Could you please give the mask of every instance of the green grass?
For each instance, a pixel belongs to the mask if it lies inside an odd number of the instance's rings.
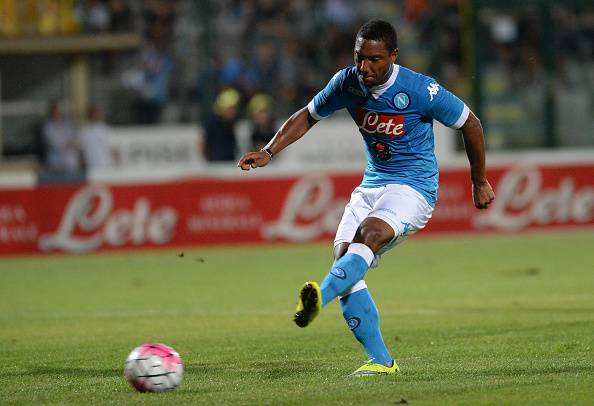
[[[330,263],[330,245],[287,245],[185,250],[182,258],[177,251],[120,253],[79,256],[43,256],[0,260],[0,404],[232,404],[393,405],[404,399],[411,404],[572,404],[592,404],[594,397],[594,232],[465,238],[414,238],[386,255],[380,268],[370,271],[366,279],[380,310],[384,336],[403,371],[397,376],[354,379],[346,376],[366,359],[346,327],[337,303],[331,303],[309,328],[299,329],[290,322],[298,289],[305,280],[323,278]],[[163,342],[177,348],[185,361],[184,383],[174,392],[159,394],[136,394],[122,378],[123,363],[130,349],[145,341]]]

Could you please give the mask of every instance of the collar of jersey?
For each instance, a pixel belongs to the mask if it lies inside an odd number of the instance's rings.
[[[394,63],[393,68],[391,75],[387,81],[383,84],[367,88],[372,96],[377,99],[388,89],[395,83],[397,76],[399,72],[399,65],[395,64]],[[364,89],[366,87],[361,79],[359,77],[359,82]]]

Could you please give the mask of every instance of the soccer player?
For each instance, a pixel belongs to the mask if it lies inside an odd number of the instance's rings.
[[[338,297],[346,323],[367,354],[369,361],[351,374],[357,376],[392,374],[400,370],[382,339],[377,308],[363,279],[369,268],[377,266],[381,255],[424,227],[431,217],[437,197],[438,170],[434,149],[433,119],[462,132],[465,148],[469,160],[474,206],[485,210],[495,196],[486,176],[484,138],[480,121],[461,100],[431,78],[396,64],[398,52],[396,31],[390,23],[380,20],[371,20],[363,25],[356,35],[354,51],[354,66],[340,70],[308,105],[291,116],[262,150],[245,154],[237,164],[243,170],[265,166],[282,150],[299,139],[315,124],[335,111],[346,108],[358,127],[363,139],[368,163],[361,185],[354,190],[338,227],[334,244],[334,263],[322,283],[307,282],[300,292],[294,322],[301,327],[309,325],[323,307]]]

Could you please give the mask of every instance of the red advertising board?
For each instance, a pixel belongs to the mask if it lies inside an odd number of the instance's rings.
[[[277,177],[246,176],[230,179],[195,178],[163,183],[54,185],[23,189],[0,189],[0,254],[47,252],[81,253],[107,249],[121,249],[137,247],[165,247],[276,241],[303,242],[332,238],[352,190],[360,183],[361,174],[312,174]],[[441,170],[438,204],[429,225],[418,236],[441,232],[512,232],[553,228],[563,226],[594,226],[594,163],[579,165],[548,165],[490,168],[489,177],[498,196],[488,210],[476,210],[472,204],[468,170]]]

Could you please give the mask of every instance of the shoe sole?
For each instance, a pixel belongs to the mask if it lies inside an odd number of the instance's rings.
[[[394,375],[400,372],[400,369],[397,364],[395,364],[395,368],[390,371],[381,371],[363,370],[359,370],[355,371],[348,376],[357,377],[369,376],[378,375]]]
[[[357,378],[360,378],[366,376],[372,376],[381,375],[386,376],[393,375],[397,374],[394,372],[361,372],[357,374],[351,374],[350,376]]]
[[[294,317],[294,321],[298,326],[302,328],[306,326],[311,323],[317,314],[319,297],[316,288],[312,284],[308,282],[303,287],[300,292],[300,301],[303,307],[303,309],[295,313]]]
[[[357,377],[362,377],[379,375],[383,375],[385,376],[390,375],[394,375],[399,371],[390,372],[386,372],[368,371],[361,371],[357,373],[352,373],[348,376]]]

